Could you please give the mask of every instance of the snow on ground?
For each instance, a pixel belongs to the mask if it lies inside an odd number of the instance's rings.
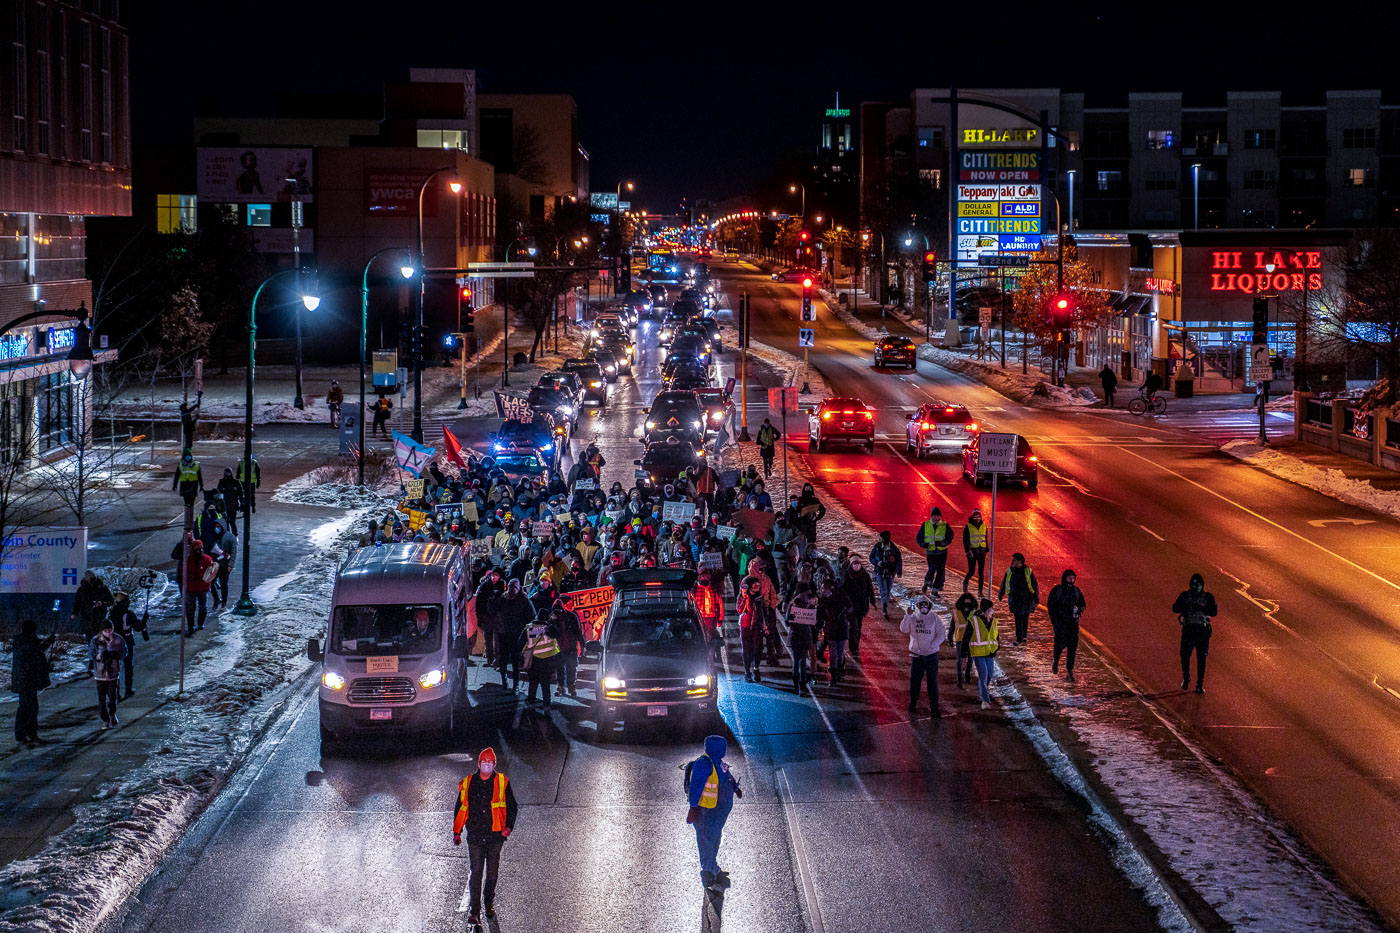
[[[785,386],[800,385],[803,380],[803,362],[799,357],[756,340],[750,340],[749,353],[771,367],[781,375]],[[820,371],[814,367],[810,367],[805,377],[812,394],[803,397],[803,401],[816,401],[831,394]]]
[[[1283,479],[1313,489],[1361,508],[1395,518],[1400,518],[1400,491],[1376,489],[1369,481],[1349,478],[1341,471],[1314,465],[1291,456],[1285,452],[1247,439],[1239,439],[1228,442],[1221,447],[1221,451]]]
[[[329,423],[329,414],[323,402],[318,405],[316,398],[304,398],[306,408],[300,409],[285,401],[255,401],[253,422],[257,424],[280,422],[314,422]],[[153,418],[163,421],[179,420],[179,409],[182,399],[178,398],[157,398],[153,406],[150,401],[122,401],[111,404],[102,414],[103,419],[109,416],[119,419],[139,421]],[[206,399],[201,404],[198,416],[200,421],[228,421],[242,423],[245,419],[246,406],[242,399]]]
[[[326,483],[314,485],[303,485],[290,488],[291,482],[279,487],[272,497],[273,501],[345,509],[358,509],[375,505],[383,499],[382,495],[369,486],[361,487],[353,483]],[[397,482],[393,486],[397,491]]]
[[[341,532],[329,546],[317,547],[289,573],[256,589],[261,612],[248,619],[225,613],[211,649],[200,653],[190,668],[185,698],[167,707],[168,739],[156,753],[122,779],[103,786],[94,800],[75,808],[75,824],[52,839],[40,854],[0,868],[0,932],[96,931],[130,898],[226,781],[282,705],[285,695],[279,689],[307,670],[306,637],[321,634],[336,571],[352,541],[353,529],[369,510],[358,511],[326,523]],[[328,536],[316,530],[310,540],[323,542]]]
[[[90,655],[89,646],[81,635],[65,633],[57,638],[47,653],[51,668],[51,682],[54,686],[77,679],[87,673]],[[10,692],[12,668],[12,639],[0,644],[0,702],[16,702],[18,697]],[[42,630],[39,637],[47,638]]]
[[[534,362],[510,370],[511,385],[501,388],[499,378],[482,385],[482,399],[472,398],[475,384],[473,366],[477,357],[485,358],[500,349],[501,335],[485,346],[479,354],[468,358],[466,378],[468,386],[467,409],[460,409],[460,372],[458,368],[447,369],[437,370],[437,392],[451,392],[436,401],[429,413],[436,417],[494,417],[497,411],[493,391],[501,391],[507,394],[524,395],[534,386],[541,374],[558,370],[566,358],[583,356],[583,332],[578,328],[569,325],[560,335],[558,353],[538,354]],[[518,327],[512,333],[512,357],[516,351],[528,353],[533,338],[533,328]],[[554,345],[551,338],[547,345]]]

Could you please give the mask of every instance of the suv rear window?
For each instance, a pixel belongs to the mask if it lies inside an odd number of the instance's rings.
[[[891,349],[907,349],[913,346],[912,340],[904,337],[888,337],[881,340],[881,344],[884,348]]]
[[[951,412],[947,406],[940,406],[929,410],[926,420],[941,423],[969,423],[973,420],[971,414],[965,407],[952,407]]]

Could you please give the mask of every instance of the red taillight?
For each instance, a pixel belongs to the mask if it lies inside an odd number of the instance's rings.
[[[921,422],[920,427],[921,429],[926,430],[930,429],[934,426],[928,422]]]
[[[1032,455],[1025,458],[1030,462],[1038,462],[1038,457]]]
[[[867,419],[873,419],[873,413],[868,411],[863,411],[865,412],[861,412],[862,416]]]
[[[967,427],[967,431],[972,431],[974,432],[980,430],[979,426],[975,423],[970,423]]]
[[[832,417],[832,413],[830,411],[822,412],[822,420],[828,420]]]
[[[852,416],[857,413],[852,410],[842,410],[840,413],[844,416]]]

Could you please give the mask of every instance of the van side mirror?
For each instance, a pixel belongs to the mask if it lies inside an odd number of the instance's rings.
[[[640,466],[642,462],[640,459],[634,459],[633,464],[634,462],[634,465]]]
[[[460,635],[453,638],[451,650],[451,657],[454,659],[465,659],[469,657],[471,653],[471,640],[466,636]]]
[[[324,655],[319,640],[314,637],[309,637],[307,643],[307,655],[310,661],[319,663],[324,660]]]
[[[586,653],[593,655],[601,655],[603,648],[601,641],[597,640],[590,640],[585,643],[584,648]]]

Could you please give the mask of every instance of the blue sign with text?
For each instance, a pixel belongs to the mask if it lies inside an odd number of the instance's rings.
[[[1037,235],[1003,234],[998,236],[998,247],[1001,251],[1010,252],[1035,252],[1041,250],[1041,237]]]
[[[1005,201],[1000,203],[1000,216],[1005,217],[1039,217],[1041,204],[1036,201]]]

